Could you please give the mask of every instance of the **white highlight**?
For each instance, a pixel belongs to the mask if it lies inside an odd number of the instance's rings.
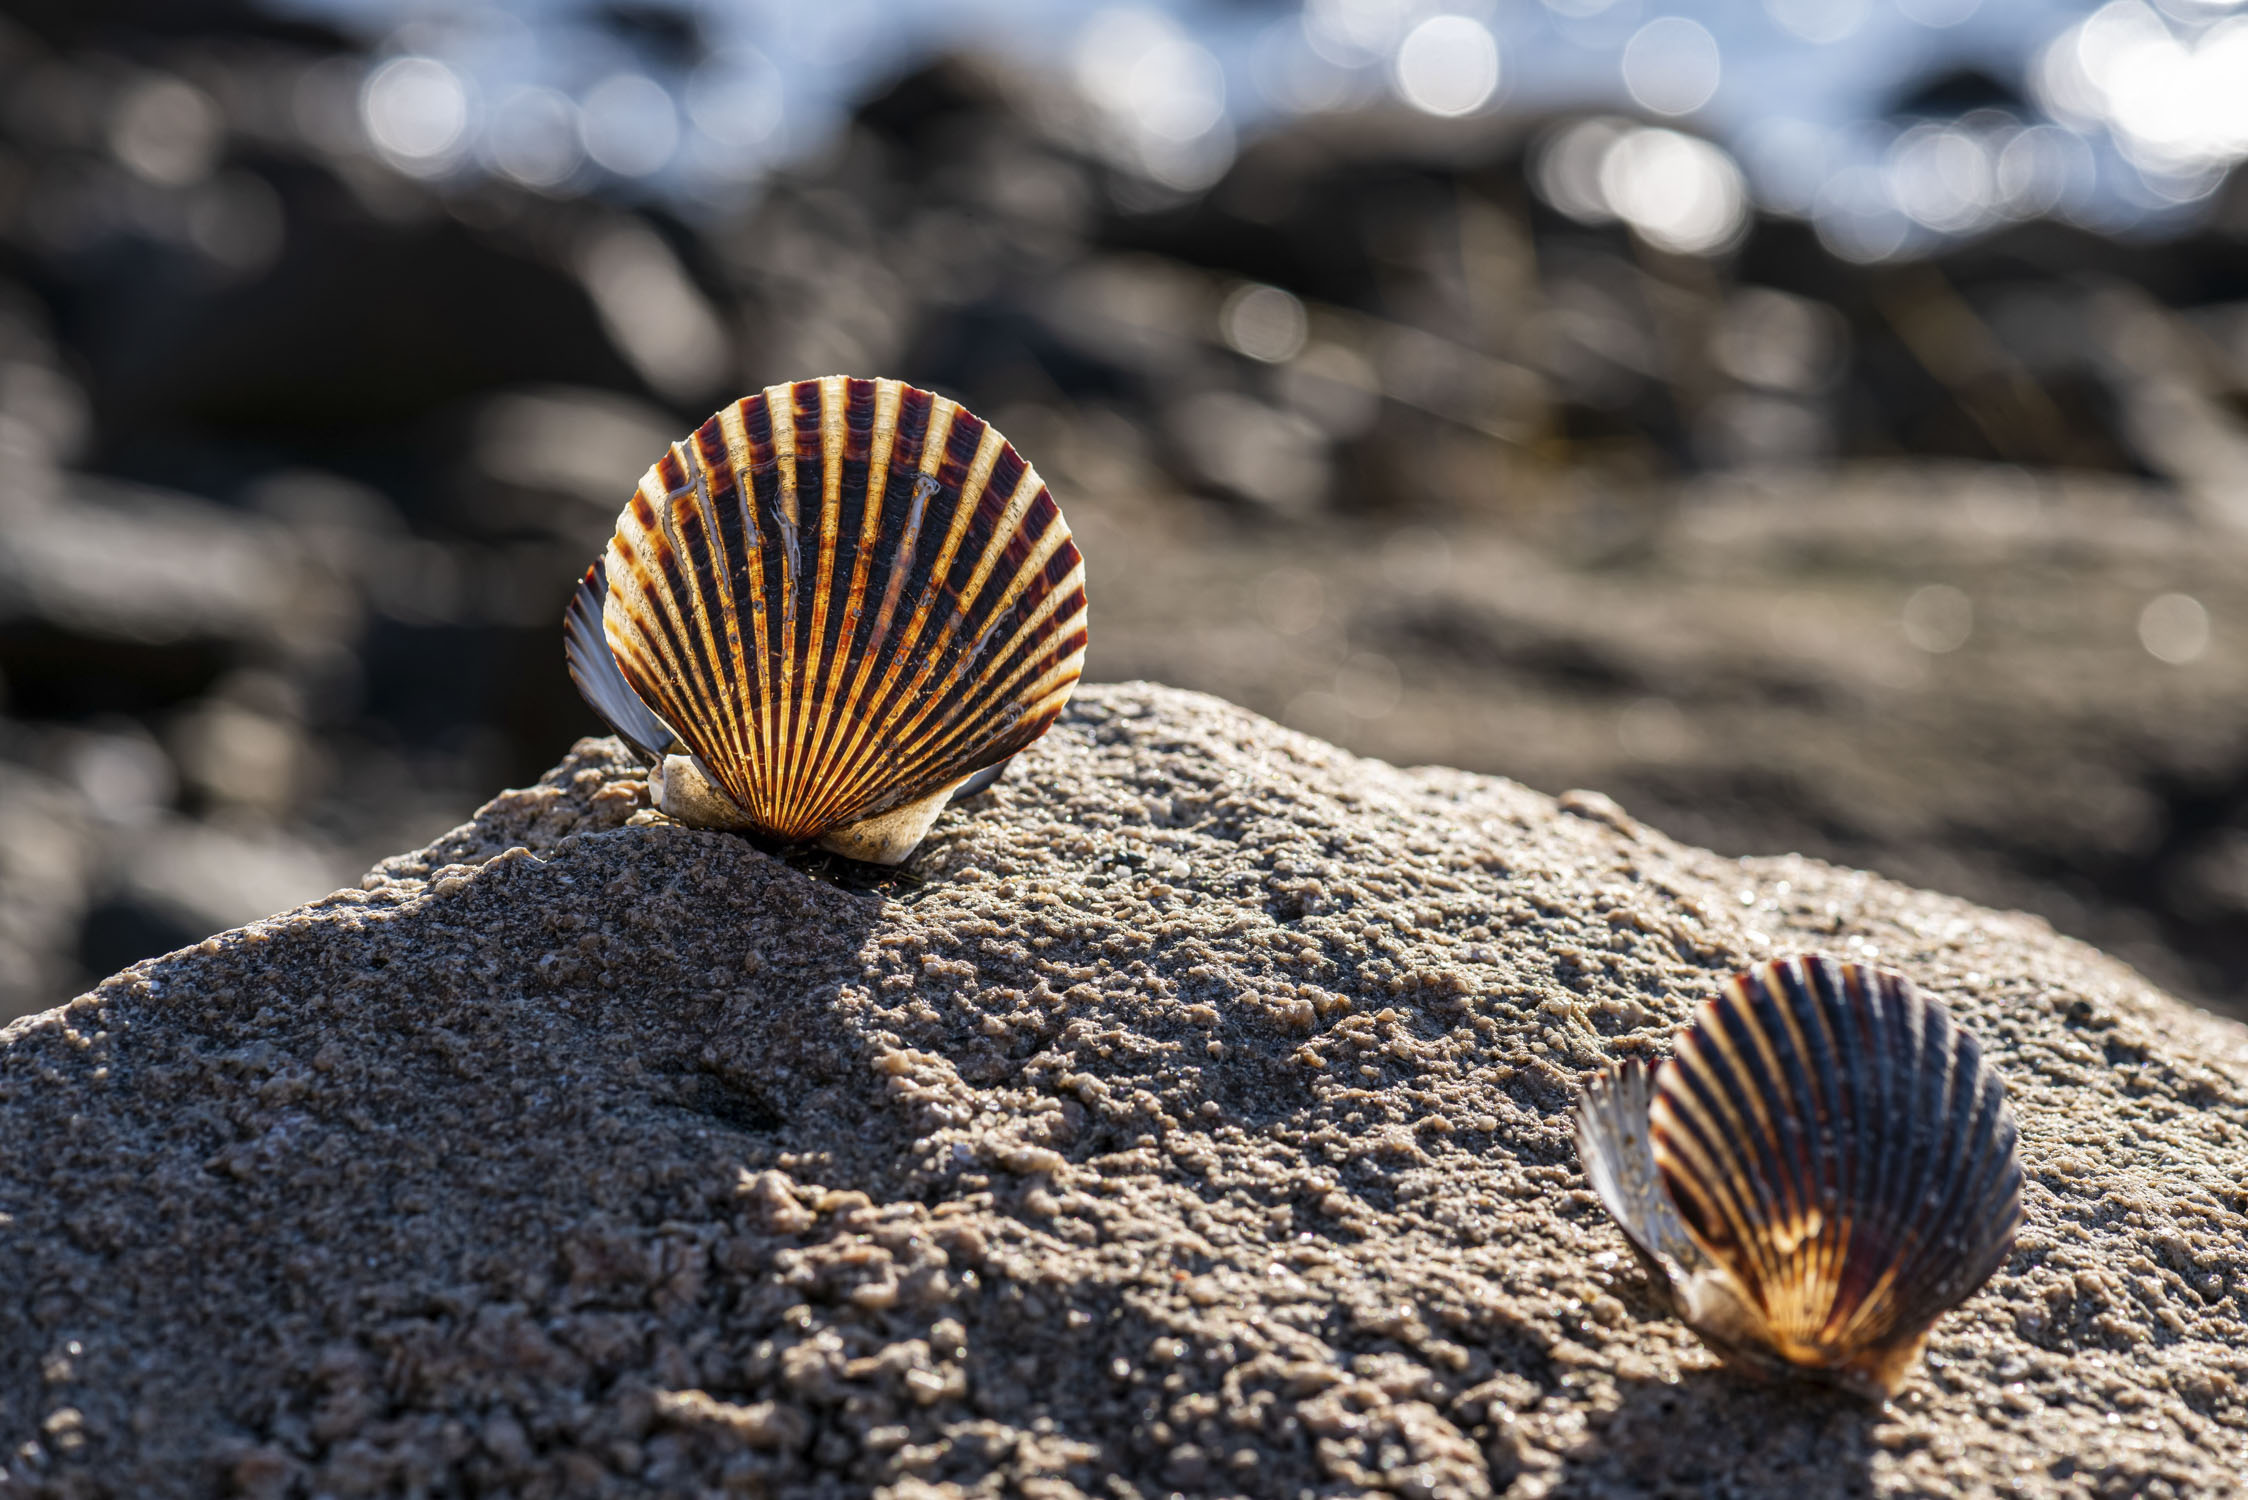
[[[369,76],[361,95],[361,112],[369,140],[386,156],[407,171],[426,171],[449,166],[466,138],[469,121],[469,101],[465,85],[449,66],[429,57],[401,57],[384,64]]]
[[[1496,40],[1483,24],[1464,15],[1437,15],[1421,22],[1406,35],[1395,57],[1394,82],[1399,95],[1415,108],[1437,116],[1454,117],[1469,114],[1485,105],[1496,94],[1500,80],[1500,56]]]
[[[2161,192],[2167,180],[2190,188],[2167,196],[2193,197],[2225,167],[2248,156],[2248,15],[2237,15],[2206,27],[2180,26],[2141,0],[2114,0],[2054,40],[2041,55],[2031,77],[2040,103],[2066,124],[2107,127],[2123,152]]]
[[[1226,121],[1226,83],[1219,61],[1166,14],[1136,7],[1104,10],[1087,22],[1074,48],[1074,74],[1080,91],[1105,117],[1116,133],[1116,154],[1154,180],[1184,192],[1199,189],[1215,181],[1231,163],[1234,143]]]
[[[1220,312],[1220,329],[1227,343],[1238,352],[1263,362],[1280,363],[1291,359],[1304,348],[1308,330],[1307,315],[1301,301],[1281,288],[1250,283],[1228,296]]]
[[[1642,129],[1622,138],[1602,157],[1599,178],[1601,193],[1615,213],[1653,246],[1677,253],[1706,256],[1735,244],[1746,227],[1748,203],[1745,180],[1728,155],[1709,142],[1668,130]]]
[[[2197,660],[2207,652],[2211,639],[2210,620],[2205,607],[2190,595],[2173,593],[2160,596],[2145,606],[2140,615],[2137,628],[2140,641],[2149,654],[2166,663],[2181,665]]]
[[[1672,15],[1655,20],[1640,28],[1625,46],[1622,59],[1623,80],[1629,93],[1642,107],[1661,115],[1682,115],[1701,108],[1715,94],[1721,78],[1721,52],[1715,37],[1696,21]]]

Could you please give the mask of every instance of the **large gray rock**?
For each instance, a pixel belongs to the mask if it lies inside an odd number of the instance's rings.
[[[1642,830],[1603,798],[1360,760],[1209,698],[1131,685],[1090,690],[997,790],[946,816],[910,874],[871,890],[767,856],[737,837],[629,822],[644,789],[612,741],[586,741],[548,777],[352,890],[127,971],[69,1006],[0,1031],[0,1494],[638,1493],[1335,1494],[2222,1494],[2248,1469],[2248,1033],[2183,1007],[2046,926],[1797,858],[1725,860]],[[1884,1411],[1820,1390],[1749,1385],[1662,1312],[1578,1173],[1567,1120],[1575,1080],[1607,1057],[1654,1050],[1725,971],[1811,947],[1899,965],[1957,1009],[2006,1076],[2023,1131],[2029,1220],[2011,1262],[1936,1332],[1927,1369]]]

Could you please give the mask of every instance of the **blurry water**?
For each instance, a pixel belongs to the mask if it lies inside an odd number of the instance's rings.
[[[1114,156],[1159,187],[1192,192],[1221,175],[1244,134],[1277,117],[1385,104],[1438,117],[1616,115],[1679,128],[1654,137],[1601,117],[1549,141],[1541,181],[1554,204],[1589,220],[1623,217],[1665,247],[1700,253],[1728,244],[1751,199],[1769,210],[1812,218],[1830,248],[1860,261],[1909,255],[2014,219],[2050,214],[2107,231],[2180,227],[2248,149],[2248,12],[2231,0],[1761,0],[1325,0],[1108,5],[1050,0],[957,0],[938,6],[847,0],[659,4],[648,0],[518,0],[440,8],[398,0],[270,0],[276,7],[342,24],[366,38],[376,58],[354,88],[359,127],[392,162],[421,176],[496,173],[534,188],[660,197],[687,209],[735,203],[772,165],[818,151],[854,100],[929,53],[952,46],[996,50],[1049,73],[1085,101]],[[194,136],[150,100],[146,149],[159,156]],[[1715,139],[1724,153],[1695,150],[1688,136]]]

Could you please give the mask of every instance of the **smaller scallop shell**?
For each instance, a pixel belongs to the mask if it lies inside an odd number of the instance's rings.
[[[1589,1180],[1644,1261],[1657,1270],[1683,1319],[1725,1356],[1758,1371],[1806,1373],[1879,1398],[1899,1390],[1937,1317],[1969,1296],[2005,1261],[2021,1218],[2018,1140],[2001,1084],[1971,1036],[1900,974],[1816,956],[1773,961],[1729,979],[1722,994],[1699,1006],[1670,1063],[1652,1072],[1634,1060],[1605,1070],[1588,1083],[1578,1111],[1578,1137]]]

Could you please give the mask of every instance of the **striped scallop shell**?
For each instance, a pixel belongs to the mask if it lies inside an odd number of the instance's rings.
[[[1936,1318],[1977,1290],[2006,1259],[2022,1215],[2017,1136],[2001,1083],[1971,1036],[1900,974],[1823,957],[1777,960],[1733,977],[1679,1035],[1675,1058],[1651,1073],[1634,1061],[1595,1076],[1579,1109],[1579,1140],[1591,1182],[1643,1258],[1661,1270],[1684,1319],[1722,1352],[1757,1370],[1811,1373],[1875,1396],[1894,1394],[1910,1371]]]
[[[1038,738],[1062,711],[1079,677],[1087,636],[1082,562],[1059,510],[1037,474],[996,431],[952,401],[898,382],[831,377],[770,388],[723,409],[647,471],[584,590],[601,592],[601,634],[623,682],[648,718],[632,723],[586,641],[590,621],[572,618],[572,669],[596,708],[632,740],[671,730],[688,761],[665,760],[674,811],[683,778],[705,781],[718,810],[687,818],[890,862],[906,857],[946,798]]]

